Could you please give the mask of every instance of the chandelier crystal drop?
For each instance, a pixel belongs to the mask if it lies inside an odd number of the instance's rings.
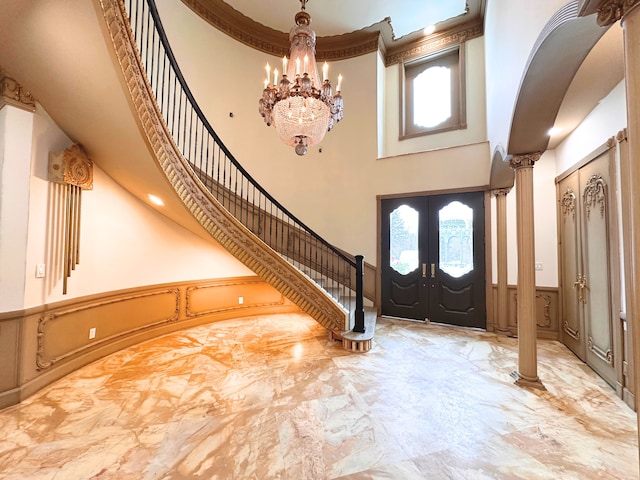
[[[339,76],[335,96],[328,75],[328,65],[325,61],[322,72],[318,71],[315,55],[316,35],[310,26],[311,18],[305,10],[305,5],[308,0],[301,0],[301,11],[295,15],[295,25],[290,32],[290,58],[285,56],[282,61],[282,76],[279,81],[278,70],[274,69],[272,76],[270,64],[266,64],[266,78],[262,95],[259,101],[259,111],[268,127],[274,125],[281,140],[288,145],[293,147],[298,155],[305,155],[308,148],[321,142],[326,132],[332,129],[335,122],[339,122],[343,117],[343,101],[340,90],[343,76]]]

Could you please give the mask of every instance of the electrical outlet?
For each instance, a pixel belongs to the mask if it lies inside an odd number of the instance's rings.
[[[544,270],[543,269],[543,264],[539,262],[536,262],[535,265],[535,270],[540,271]]]
[[[241,305],[244,303],[244,298],[243,296],[239,296],[238,299],[238,304]]]
[[[94,339],[96,336],[96,328],[94,327],[89,329],[89,339]]]
[[[45,276],[45,264],[37,264],[36,266],[36,270],[35,277],[38,278],[44,278]]]

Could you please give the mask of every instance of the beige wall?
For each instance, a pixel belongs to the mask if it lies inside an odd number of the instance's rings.
[[[383,148],[379,155],[385,157],[429,151],[460,145],[467,145],[486,141],[485,85],[484,80],[484,38],[480,36],[465,43],[466,103],[467,128],[433,135],[428,135],[402,140],[398,139],[400,132],[400,96],[402,64],[397,64],[386,68],[384,82],[384,111],[383,126],[381,130],[384,136]],[[488,183],[488,178],[478,178],[479,185]],[[490,157],[486,157],[486,161],[490,162]]]
[[[330,64],[329,76],[335,81],[338,73],[342,73],[345,117],[325,138],[319,147],[313,147],[306,156],[300,157],[279,140],[273,127],[267,127],[258,113],[258,105],[266,63],[281,70],[281,59],[258,52],[235,41],[203,21],[180,2],[164,0],[157,3],[169,39],[185,76],[203,110],[220,136],[240,162],[260,184],[307,225],[340,248],[354,254],[363,254],[367,262],[376,264],[376,195],[419,192],[484,185],[488,182],[489,151],[485,142],[483,64],[483,43],[481,39],[470,41],[467,53],[467,69],[470,104],[468,110],[469,129],[447,133],[398,143],[398,67],[384,68],[377,52]],[[380,147],[395,156],[379,159]],[[453,144],[469,146],[436,150]],[[291,19],[297,7],[292,5]]]

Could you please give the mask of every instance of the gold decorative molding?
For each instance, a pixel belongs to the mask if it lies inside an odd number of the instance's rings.
[[[613,353],[610,348],[605,351],[597,346],[591,336],[589,336],[587,344],[589,350],[602,360],[608,364],[613,367],[614,361]]]
[[[482,2],[473,2],[472,8],[468,5],[466,14],[446,22],[454,24],[442,32],[426,37],[418,33],[410,34],[399,39],[395,39],[389,18],[363,29],[340,35],[317,37],[316,58],[320,61],[333,61],[351,58],[377,51],[383,52],[385,67],[444,49],[483,35]],[[289,54],[289,43],[288,32],[282,32],[259,23],[237,11],[222,0],[182,0],[185,5],[210,24],[235,40],[265,53],[280,57]]]
[[[534,166],[535,162],[537,162],[541,156],[542,152],[534,152],[526,154],[514,155],[509,161],[509,165],[514,169],[525,168]]]
[[[62,152],[50,153],[49,160],[49,181],[69,185],[73,185],[79,187],[83,190],[89,190],[93,189],[93,163],[89,158],[83,148],[79,144],[75,144]]]
[[[200,311],[196,311],[195,302],[195,296],[196,292],[206,290],[237,287],[238,291],[244,291],[248,289],[250,285],[266,284],[262,279],[243,280],[232,282],[225,281],[192,286],[187,287],[185,295],[186,297],[185,316],[189,318],[199,317],[215,313],[259,307],[276,306],[280,306],[284,305],[286,301],[285,297],[280,294],[277,300],[273,300],[253,302],[244,301],[242,304],[235,303],[237,295],[230,296],[232,299],[227,306],[222,307],[218,306]],[[224,295],[224,292],[217,292],[217,295]]]
[[[508,188],[503,188],[495,189],[491,191],[492,195],[496,197],[501,196],[505,196],[511,191],[511,187],[506,187]]]
[[[101,344],[111,342],[121,336],[128,335],[155,326],[176,321],[179,317],[180,307],[180,289],[169,289],[153,292],[119,297],[109,300],[101,301],[48,314],[41,316],[38,322],[36,361],[37,369],[40,371],[48,368],[60,361],[89,349],[92,349]],[[50,322],[68,315],[88,310],[106,306],[111,306],[122,302],[166,294],[170,294],[175,296],[175,309],[170,316],[153,323],[148,324],[106,337],[102,338],[98,341],[87,344],[52,358],[47,358],[45,351],[45,338],[46,340],[45,328]]]
[[[575,340],[579,340],[580,338],[580,333],[579,329],[573,330],[575,329],[572,329],[567,321],[564,321],[563,326],[563,330],[571,337]]]
[[[289,54],[290,45],[288,32],[282,32],[263,25],[247,17],[230,6],[222,0],[181,0],[204,20],[217,29],[239,42],[250,47],[268,54],[281,57]],[[380,31],[371,31],[361,30],[343,35],[320,37],[316,47],[316,59],[321,60],[340,60],[354,57],[377,51],[379,46]],[[292,15],[292,26],[294,25]]]
[[[462,44],[474,38],[481,37],[484,33],[482,22],[470,25],[463,25],[455,30],[416,41],[408,45],[396,47],[388,50],[384,57],[385,63],[387,67],[392,65],[431,54],[454,46]],[[463,128],[467,128],[465,123]]]
[[[11,105],[18,108],[32,112],[35,112],[36,108],[36,101],[29,91],[25,89],[14,79],[10,77],[0,67],[0,109],[6,105]]]
[[[543,317],[542,322],[538,321],[536,322],[536,326],[542,328],[548,328],[552,327],[551,310],[552,299],[550,295],[536,292],[535,298],[540,299],[544,302],[543,309]],[[518,295],[516,291],[513,296],[516,306],[518,302]]]
[[[601,175],[592,175],[588,180],[583,195],[583,199],[587,220],[590,218],[590,209],[599,204],[601,217],[604,217],[606,204],[606,185]]]
[[[123,3],[117,0],[101,0],[102,11],[115,53],[135,109],[158,164],[185,206],[209,234],[233,255],[319,323],[330,330],[344,331],[348,320],[348,313],[327,294],[320,289],[305,275],[296,269],[274,251],[266,246],[250,231],[229,213],[204,187],[181,154],[165,124],[142,65]]]
[[[563,195],[561,201],[561,206],[563,217],[570,215],[575,219],[576,211],[576,196],[571,188],[567,188],[567,191]]]
[[[601,26],[608,26],[624,18],[625,15],[640,4],[640,0],[605,0],[598,5],[597,10],[597,23]]]

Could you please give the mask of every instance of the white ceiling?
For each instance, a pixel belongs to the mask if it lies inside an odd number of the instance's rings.
[[[306,11],[311,15],[313,29],[319,37],[348,33],[368,27],[389,18],[396,39],[424,28],[463,14],[466,10],[466,0],[393,0],[307,0]],[[264,25],[283,32],[288,32],[294,24],[294,16],[301,8],[300,0],[225,0],[226,3],[244,15]]]

